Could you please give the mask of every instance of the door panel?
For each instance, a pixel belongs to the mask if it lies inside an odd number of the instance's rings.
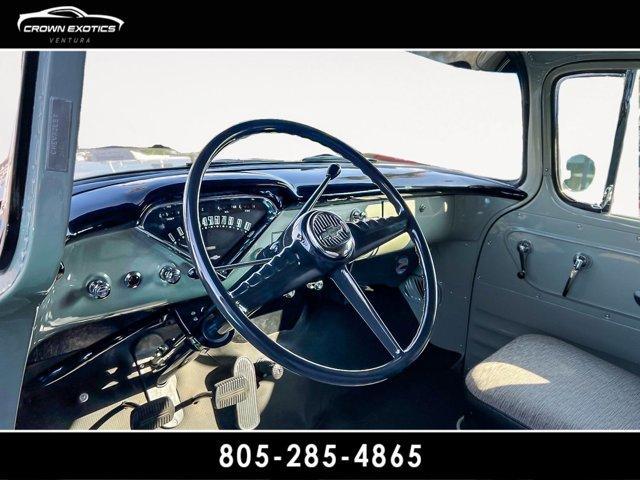
[[[473,294],[467,349],[467,369],[471,367],[514,338],[525,333],[543,333],[577,344],[627,368],[640,371],[640,306],[634,301],[634,291],[640,288],[640,256],[636,232],[631,229],[625,232],[590,224],[587,218],[581,218],[579,223],[574,220],[553,218],[535,213],[539,202],[535,202],[523,209],[509,213],[495,224],[486,238],[477,271]],[[576,252],[583,252],[590,256],[593,262],[592,266],[578,274],[567,297],[561,295]],[[519,240],[529,240],[533,248],[527,260],[527,273],[525,279],[519,279],[520,262],[516,247]]]
[[[640,271],[640,252],[613,246],[607,246],[599,240],[611,239],[615,236],[612,230],[580,225],[580,236],[573,235],[577,228],[574,222],[530,215],[528,220],[540,220],[544,225],[537,228],[509,228],[504,231],[503,236],[507,250],[511,256],[514,266],[513,274],[500,279],[504,286],[509,286],[515,278],[515,272],[520,271],[520,261],[517,249],[518,242],[527,241],[531,244],[532,250],[527,259],[527,271],[524,281],[540,293],[560,298],[576,255],[582,253],[588,256],[592,264],[577,274],[567,296],[572,302],[573,308],[580,308],[577,304],[593,307],[600,307],[630,319],[630,326],[636,326],[638,321],[637,316],[640,307],[634,299],[634,288],[629,288],[629,280],[633,279]],[[626,234],[626,242],[616,242],[616,245],[638,243],[633,234]]]
[[[554,110],[554,90],[556,81],[564,75],[604,69],[603,63],[585,63],[578,65],[563,66],[537,77],[545,79],[540,98],[542,136],[530,136],[529,166],[534,167],[540,157],[540,169],[544,172],[539,188],[529,202],[501,217],[490,229],[484,241],[476,272],[470,310],[465,367],[469,369],[515,337],[528,333],[540,333],[556,337],[576,345],[635,373],[640,373],[640,306],[633,297],[640,288],[640,221],[636,218],[623,217],[584,208],[561,197],[556,189],[554,157],[556,153]],[[592,260],[591,266],[579,272],[567,296],[561,295],[577,252],[587,254]],[[523,280],[517,276],[520,266],[517,244],[523,240],[530,241],[532,249],[527,258],[526,276]],[[605,68],[628,68],[608,63]],[[636,183],[638,173],[636,164],[633,173]]]

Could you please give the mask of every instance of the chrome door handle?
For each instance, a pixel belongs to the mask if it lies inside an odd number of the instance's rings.
[[[592,263],[591,259],[588,255],[581,253],[577,253],[574,257],[574,262],[568,278],[566,282],[562,294],[563,298],[567,296],[577,275],[580,271],[589,267]]]

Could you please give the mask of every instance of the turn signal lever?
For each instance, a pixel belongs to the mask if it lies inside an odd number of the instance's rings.
[[[521,270],[517,274],[518,279],[524,279],[526,275],[526,263],[528,255],[532,252],[532,247],[531,243],[527,240],[521,240],[517,245],[517,250],[519,255],[520,261]]]
[[[335,163],[329,166],[326,172],[324,180],[321,183],[310,196],[284,230],[277,240],[264,249],[258,254],[258,258],[269,258],[278,253],[283,247],[282,243],[284,238],[298,219],[314,207],[326,189],[330,181],[336,178],[341,172],[341,168],[339,164]]]

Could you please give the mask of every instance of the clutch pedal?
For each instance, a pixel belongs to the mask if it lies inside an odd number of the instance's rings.
[[[175,406],[169,397],[165,396],[150,401],[133,409],[130,418],[130,426],[132,430],[152,430],[163,427],[167,425],[174,420],[175,410]]]
[[[177,388],[177,379],[175,375],[172,375],[164,384],[155,386],[151,388],[147,389],[147,394],[150,401],[151,401],[164,397],[168,397],[175,406],[181,403],[180,397]],[[181,410],[177,410],[173,416],[173,420],[162,425],[162,428],[167,429],[174,428],[180,424],[184,417],[184,412]]]

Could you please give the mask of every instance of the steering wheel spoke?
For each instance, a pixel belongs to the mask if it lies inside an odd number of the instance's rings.
[[[398,358],[403,352],[403,350],[394,337],[373,306],[367,298],[355,279],[346,267],[343,266],[332,273],[330,277],[347,300],[370,328],[374,334],[393,358]]]
[[[406,232],[408,228],[408,220],[405,214],[384,218],[370,219],[347,223],[350,229],[355,242],[355,247],[353,259],[368,253],[402,234]]]

